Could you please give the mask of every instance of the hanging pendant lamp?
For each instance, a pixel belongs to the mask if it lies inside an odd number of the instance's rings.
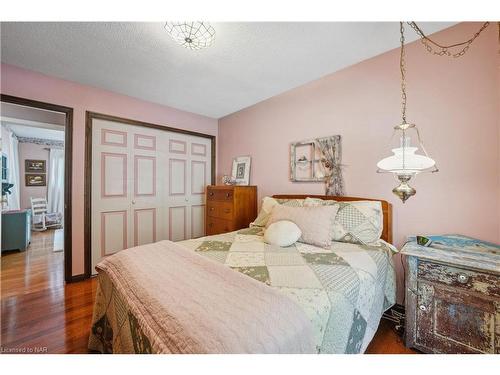
[[[399,134],[399,147],[392,149],[393,155],[383,159],[377,163],[378,172],[392,173],[400,183],[400,184],[391,191],[400,198],[404,203],[407,199],[416,194],[416,190],[409,185],[409,181],[419,173],[428,172],[437,172],[438,170],[434,160],[429,157],[423,145],[418,128],[415,124],[408,123],[406,119],[406,104],[407,98],[406,93],[405,46],[404,27],[402,22],[400,22],[401,45],[400,54],[401,87],[402,97],[402,119],[401,124],[394,126],[394,135]],[[424,155],[417,154],[418,147],[412,147],[410,134],[413,132],[418,143],[424,154]]]

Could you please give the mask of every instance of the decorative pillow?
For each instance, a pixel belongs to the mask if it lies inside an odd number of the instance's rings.
[[[286,220],[281,220],[273,223],[269,225],[264,234],[264,241],[269,244],[278,246],[283,247],[287,247],[293,245],[301,237],[302,233],[299,227],[294,223],[290,221]]]
[[[269,216],[274,206],[279,204],[287,206],[300,207],[304,205],[304,199],[277,199],[270,197],[263,197],[261,209],[257,217],[254,222],[249,225],[254,226],[265,227],[269,218]]]
[[[275,205],[272,210],[268,221],[266,227],[268,227],[272,224],[282,220],[292,221],[300,228],[302,235],[299,240],[305,243],[322,247],[329,247],[331,244],[331,235],[333,224],[338,208],[339,207],[333,206],[301,207],[293,207],[281,205]]]
[[[338,210],[333,227],[332,238],[334,241],[365,244],[373,243],[380,239],[383,228],[383,216],[381,202],[377,201],[360,201],[338,202],[331,200],[324,200],[312,198],[307,198],[304,203],[305,206],[338,206]]]

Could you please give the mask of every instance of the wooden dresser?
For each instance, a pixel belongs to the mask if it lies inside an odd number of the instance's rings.
[[[223,186],[208,186],[206,192],[206,235],[213,235],[232,231],[247,227],[257,216],[257,186]]]
[[[480,241],[462,236],[465,247],[443,248],[422,247],[413,242],[408,242],[401,252],[406,258],[405,274],[406,278],[406,345],[428,353],[500,353],[500,246],[482,246]]]

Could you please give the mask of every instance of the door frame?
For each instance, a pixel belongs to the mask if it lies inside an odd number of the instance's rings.
[[[92,276],[91,263],[91,211],[92,171],[92,124],[94,119],[97,119],[121,123],[134,126],[138,126],[176,133],[195,136],[211,140],[211,185],[215,184],[216,174],[216,136],[198,132],[150,123],[137,120],[129,119],[90,111],[86,111],[85,134],[85,176],[84,180],[85,185],[84,192],[84,266],[85,270],[84,277],[88,278]]]
[[[65,114],[65,146],[64,185],[64,252],[64,279],[66,283],[79,281],[79,276],[73,277],[72,272],[72,174],[73,130],[73,108],[45,102],[19,97],[4,94],[0,94],[0,102],[8,103],[46,110],[60,112]]]

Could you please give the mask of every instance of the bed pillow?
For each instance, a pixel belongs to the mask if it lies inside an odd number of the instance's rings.
[[[281,205],[277,204],[273,207],[268,221],[266,227],[279,221],[286,220],[291,221],[299,227],[302,233],[299,241],[309,244],[326,248],[330,246],[332,238],[331,236],[333,223],[338,209],[337,206],[296,207]]]
[[[273,223],[269,225],[265,231],[264,236],[264,241],[269,244],[278,246],[283,247],[287,247],[292,245],[299,240],[302,234],[301,230],[294,222],[286,220],[281,220]]]
[[[264,197],[262,201],[261,209],[255,221],[249,225],[252,226],[265,227],[269,218],[269,216],[274,206],[279,204],[283,205],[288,206],[300,207],[304,205],[304,199],[277,199],[270,197]]]
[[[338,210],[333,227],[332,236],[332,240],[342,242],[365,244],[365,245],[373,243],[381,238],[383,227],[383,217],[381,201],[346,201],[338,202],[331,200],[323,200],[315,198],[307,198],[304,203],[305,206],[337,206]]]

